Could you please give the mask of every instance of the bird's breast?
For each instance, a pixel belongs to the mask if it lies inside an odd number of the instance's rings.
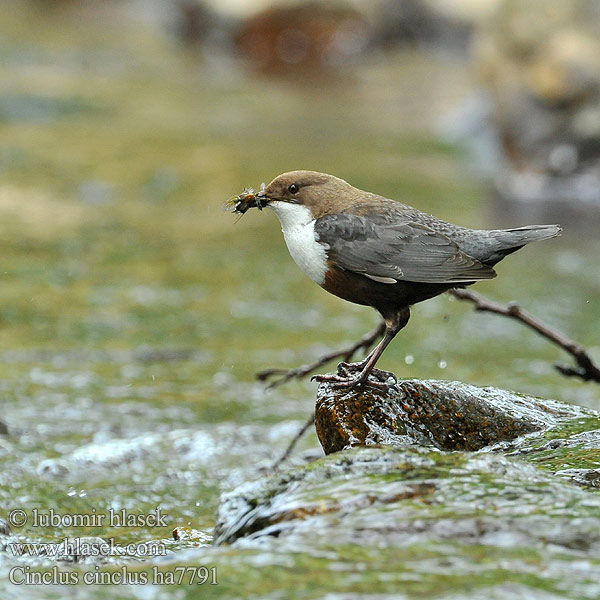
[[[277,201],[268,205],[277,215],[281,223],[283,235],[290,254],[301,270],[319,285],[323,285],[328,270],[327,257],[328,246],[319,242],[314,226],[315,222],[309,209],[305,206]]]

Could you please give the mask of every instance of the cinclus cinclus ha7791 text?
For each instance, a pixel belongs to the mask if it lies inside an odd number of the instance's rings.
[[[412,207],[378,195],[360,190],[341,179],[331,175],[312,171],[300,170],[281,174],[258,192],[248,189],[231,201],[233,211],[242,214],[251,208],[271,208],[279,218],[286,243],[292,258],[307,275],[327,291],[350,302],[373,307],[381,314],[385,323],[385,332],[381,341],[362,362],[346,366],[347,377],[336,375],[316,375],[313,379],[332,382],[338,388],[367,384],[369,375],[385,348],[409,320],[411,305],[433,297],[454,287],[462,287],[497,276],[493,266],[507,255],[529,243],[557,236],[562,229],[557,225],[533,225],[513,229],[491,230],[473,230],[446,222]]]

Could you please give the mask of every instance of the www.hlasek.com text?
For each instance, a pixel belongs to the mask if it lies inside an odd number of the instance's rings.
[[[154,541],[122,545],[116,544],[114,540],[106,541],[101,539],[79,538],[66,538],[60,542],[51,543],[9,542],[6,548],[16,557],[25,556],[48,557],[55,557],[59,558],[72,557],[122,556],[145,557],[166,556],[167,548],[163,542]]]

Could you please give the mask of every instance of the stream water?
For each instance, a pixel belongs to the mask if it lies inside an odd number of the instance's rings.
[[[274,214],[252,211],[239,221],[221,210],[223,202],[247,186],[257,186],[287,169],[308,168],[334,173],[363,188],[404,201],[449,220],[474,227],[517,226],[526,223],[492,221],[485,186],[470,173],[459,149],[435,138],[436,120],[470,91],[468,67],[405,51],[360,65],[349,79],[320,85],[248,78],[227,61],[217,63],[144,30],[110,29],[92,20],[33,14],[30,5],[17,4],[0,14],[0,278],[0,389],[7,434],[0,436],[0,516],[13,522],[11,542],[0,555],[0,594],[3,598],[106,597],[109,582],[113,598],[271,597],[302,579],[304,598],[332,588],[331,581],[349,575],[307,554],[291,566],[268,550],[209,549],[219,494],[258,477],[277,459],[314,407],[315,385],[303,380],[268,391],[252,375],[263,368],[296,366],[363,335],[378,322],[370,309],[349,305],[321,291],[296,268],[287,252]],[[497,386],[600,409],[598,387],[558,375],[551,363],[569,358],[520,325],[492,315],[475,314],[470,306],[443,296],[416,307],[409,325],[386,352],[379,365],[403,377],[450,379]],[[561,238],[529,247],[500,264],[498,279],[478,285],[478,290],[499,301],[518,300],[526,309],[581,342],[600,358],[599,238],[582,239],[574,227]],[[112,540],[126,555],[72,562],[45,556],[19,556],[19,543],[59,543],[67,539]],[[321,455],[313,432],[302,440],[290,465]],[[198,566],[194,555],[208,571],[185,572],[199,586],[179,585],[177,565]],[[26,585],[33,573],[51,573],[50,585]]]

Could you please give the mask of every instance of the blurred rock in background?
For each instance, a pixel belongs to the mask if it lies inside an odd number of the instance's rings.
[[[460,0],[450,4],[441,0],[374,0],[368,3],[351,0],[340,0],[324,3],[307,0],[285,0],[246,2],[239,0],[228,0],[221,2],[210,0],[176,0],[173,5],[177,15],[176,30],[183,41],[196,44],[214,36],[216,30],[226,31],[235,49],[236,54],[249,70],[272,76],[294,77],[300,73],[311,76],[326,76],[339,75],[341,67],[353,64],[361,57],[380,49],[387,50],[400,46],[415,46],[451,55],[466,56],[472,34],[476,25],[488,16],[499,0]]]
[[[444,0],[380,0],[372,3],[362,3],[364,10],[368,11],[373,28],[373,45],[387,48],[399,45],[414,45],[424,49],[438,51],[440,55],[466,57],[469,50],[471,38],[477,26],[488,18],[500,0],[457,0],[451,3]]]
[[[489,96],[489,124],[493,127],[499,147],[500,164],[496,164],[494,182],[497,194],[506,206],[529,212],[532,219],[543,216],[552,219],[560,218],[563,224],[570,213],[598,214],[600,206],[600,2],[585,0],[505,0],[477,36],[473,49],[473,57],[479,81]]]
[[[174,24],[175,30],[178,37],[185,42],[191,44],[196,44],[204,42],[211,35],[211,31],[217,26],[213,12],[208,7],[204,2],[199,2],[195,0],[174,0],[174,7],[175,11]]]
[[[101,20],[108,26],[137,23],[170,33],[187,46],[207,50],[209,62],[223,60],[217,54],[232,55],[240,59],[243,68],[266,75],[291,78],[299,74],[326,77],[339,74],[340,69],[381,50],[388,51],[395,48],[414,47],[435,52],[443,56],[466,58],[474,30],[490,13],[500,0],[457,0],[451,3],[441,0],[373,0],[367,3],[356,0],[334,0],[324,3],[313,0],[144,0],[110,0],[100,4],[91,0],[28,0],[33,7],[59,13],[64,17]]]
[[[352,62],[364,51],[368,43],[369,29],[364,18],[347,3],[320,4],[303,2],[268,8],[243,21],[233,36],[235,47],[250,68],[268,74],[293,76],[298,72],[315,75],[325,75],[334,74],[338,68]]]

